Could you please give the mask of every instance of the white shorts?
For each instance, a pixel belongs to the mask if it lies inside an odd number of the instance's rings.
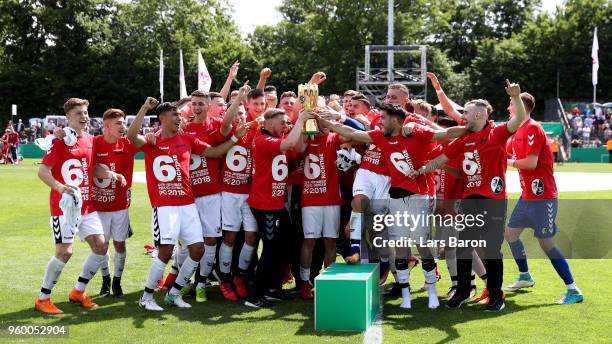
[[[240,231],[241,227],[246,231],[251,232],[257,232],[257,223],[252,213],[247,201],[248,197],[248,194],[240,194],[228,192],[222,192],[221,197],[221,209],[222,229],[227,231],[236,232]]]
[[[389,197],[390,181],[390,177],[379,174],[360,168],[356,172],[352,191],[353,197],[357,195],[364,195],[370,200],[375,200],[372,205],[373,209],[370,210],[374,213],[384,213],[388,204],[387,200]]]
[[[127,238],[131,237],[133,233],[129,221],[129,216],[128,209],[118,210],[119,211],[106,212],[98,211],[98,214],[101,221],[104,233],[105,238],[107,242],[111,240],[121,242],[126,241]]]
[[[403,240],[409,238],[413,239],[418,244],[427,240],[431,239],[431,222],[427,215],[431,214],[431,201],[428,195],[415,194],[407,197],[389,200],[389,215],[394,216],[399,213],[400,223],[396,223],[388,228],[388,232],[389,240]],[[403,221],[407,218],[407,224]],[[405,218],[404,214],[409,214]]]
[[[202,228],[198,216],[198,211],[194,203],[181,206],[165,206],[153,208],[152,217],[152,230],[153,240],[156,246],[163,244],[176,244],[179,239],[186,246],[203,241],[202,232]]]
[[[202,236],[206,238],[214,238],[222,236],[221,227],[221,192],[216,194],[208,195],[195,198],[195,204],[197,208],[202,229]]]
[[[307,239],[314,239],[322,237],[326,238],[338,238],[340,219],[340,205],[335,205],[333,206],[310,206],[302,208],[302,221],[304,236]]]
[[[103,227],[97,212],[93,212],[82,216],[78,226],[78,234],[82,242],[84,242],[86,237],[97,234],[104,235]],[[65,219],[64,214],[60,216],[50,216],[50,223],[53,233],[52,232],[53,238],[56,244],[66,244],[73,243],[74,234],[70,228],[65,225]]]

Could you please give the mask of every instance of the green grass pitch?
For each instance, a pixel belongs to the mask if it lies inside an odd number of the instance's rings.
[[[209,300],[188,310],[168,309],[161,314],[144,312],[137,305],[151,260],[144,252],[143,245],[150,242],[150,207],[144,183],[133,186],[133,205],[130,211],[131,223],[136,233],[128,242],[128,255],[123,281],[126,298],[120,301],[113,298],[94,299],[101,307],[90,312],[67,302],[69,292],[77,278],[88,249],[85,243],[75,243],[74,253],[52,294],[53,301],[66,313],[62,316],[44,316],[34,311],[34,301],[38,294],[46,263],[54,251],[49,225],[48,188],[36,178],[36,160],[27,160],[18,166],[0,166],[0,324],[69,324],[69,337],[59,339],[37,338],[18,339],[7,337],[0,338],[1,343],[21,342],[110,343],[355,343],[363,341],[361,333],[318,333],[314,331],[313,303],[296,300],[268,310],[252,310],[240,304],[234,304],[223,300],[217,287],[210,289]],[[611,260],[605,259],[594,260],[574,259],[569,262],[575,278],[585,295],[584,303],[568,306],[554,305],[565,288],[547,259],[534,259],[529,263],[537,285],[528,291],[508,294],[506,311],[498,314],[489,314],[480,310],[481,306],[471,304],[460,311],[450,311],[442,307],[436,310],[428,310],[426,292],[413,294],[413,308],[405,311],[399,308],[399,299],[386,300],[384,304],[383,334],[385,343],[444,343],[451,342],[474,343],[540,343],[609,342],[609,325],[612,321],[612,302],[606,293],[612,283]],[[567,164],[556,169],[560,171],[585,172],[612,172],[612,164]],[[612,191],[562,193],[561,198],[612,199]],[[504,285],[513,280],[518,270],[513,260],[505,260]],[[437,285],[440,296],[451,286],[445,265],[441,260],[442,281]],[[101,281],[98,275],[88,286],[88,294],[97,295]],[[528,229],[523,236],[530,252],[538,246]],[[419,287],[424,279],[418,267],[413,271],[412,286]],[[143,171],[142,161],[137,161],[135,171]],[[600,216],[609,217],[609,210]],[[155,297],[161,302],[160,294]]]

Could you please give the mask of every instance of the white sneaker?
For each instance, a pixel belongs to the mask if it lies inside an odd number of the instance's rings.
[[[154,299],[144,300],[141,298],[139,301],[139,306],[144,309],[150,311],[164,311],[164,309],[158,305],[157,304]]]
[[[509,291],[516,291],[520,289],[525,288],[533,287],[535,284],[535,282],[529,274],[521,274],[515,281],[514,283],[510,285],[505,287],[504,290]]]
[[[164,299],[164,304],[169,305],[173,305],[180,308],[191,308],[192,306],[188,303],[183,300],[181,295],[179,294],[173,294],[167,293]]]

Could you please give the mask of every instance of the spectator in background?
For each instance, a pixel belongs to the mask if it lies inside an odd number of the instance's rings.
[[[17,124],[16,125],[15,129],[17,133],[22,133],[20,132],[25,131],[25,127],[22,121],[22,119],[19,119]]]
[[[55,123],[54,121],[50,121],[47,123],[46,130],[50,133],[54,132],[53,131],[56,127]]]
[[[611,137],[612,139],[612,131],[609,124],[605,123],[603,126],[603,130],[602,139],[603,142],[607,142]]]
[[[593,142],[593,146],[594,148],[598,148],[602,146],[602,144],[601,140],[597,137],[596,137]]]
[[[11,125],[5,130],[5,134],[3,137],[3,141],[7,142],[9,150],[9,153],[13,164],[17,164],[18,163],[17,156],[17,149],[19,141],[19,136],[14,130],[13,126]]]
[[[582,130],[582,137],[584,142],[588,143],[589,140],[590,142],[591,132],[591,127],[586,125],[585,125],[583,129]]]
[[[586,105],[585,110],[583,113],[583,114],[588,116],[589,115],[593,114],[593,112],[590,106],[588,105]]]
[[[609,155],[609,163],[612,163],[612,138],[611,138],[607,140],[607,148]]]
[[[558,162],[560,161],[559,156],[559,143],[557,135],[552,141],[550,147],[552,153],[554,158],[554,162]]]

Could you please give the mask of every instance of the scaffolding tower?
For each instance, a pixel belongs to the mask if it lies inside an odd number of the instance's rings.
[[[386,94],[388,85],[395,83],[404,84],[410,91],[410,97],[415,98],[426,99],[427,95],[427,83],[426,46],[422,45],[365,45],[365,63],[363,68],[358,67],[356,75],[356,89],[375,102],[381,102]]]

